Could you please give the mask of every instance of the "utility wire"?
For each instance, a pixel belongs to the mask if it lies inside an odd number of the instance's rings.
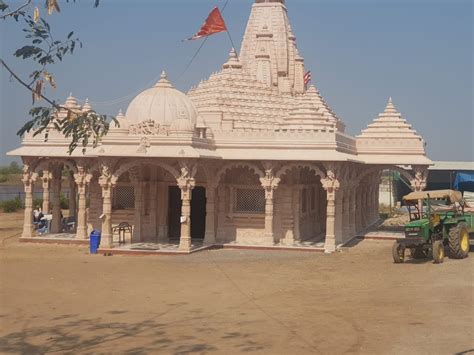
[[[117,104],[133,97],[134,97],[147,88],[154,84],[160,77],[160,75],[145,85],[145,89],[136,90],[128,95],[124,96],[114,99],[103,101],[96,101],[88,100],[93,105],[108,106],[112,105]],[[205,37],[201,44],[192,57],[184,69],[177,78],[176,81],[179,81],[187,72],[196,58],[207,41],[209,37]],[[223,14],[230,0],[226,0],[221,10]],[[235,50],[235,45],[229,32],[226,31],[232,45]],[[85,102],[85,99],[76,99],[81,102]]]

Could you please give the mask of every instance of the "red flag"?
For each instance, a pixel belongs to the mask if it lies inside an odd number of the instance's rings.
[[[311,71],[308,71],[304,76],[304,84],[305,86],[308,85],[312,78],[311,75]]]
[[[187,40],[193,40],[208,36],[214,34],[222,32],[227,31],[227,29],[223,18],[217,6],[210,13],[199,31],[195,35]]]

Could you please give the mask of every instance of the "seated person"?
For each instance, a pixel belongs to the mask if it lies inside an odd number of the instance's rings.
[[[36,207],[33,211],[33,223],[36,227],[37,226],[40,224],[41,220],[44,216],[44,215],[42,212],[42,211],[41,207],[37,206]]]

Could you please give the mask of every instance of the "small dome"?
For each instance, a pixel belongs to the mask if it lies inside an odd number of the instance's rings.
[[[185,94],[174,88],[168,80],[165,72],[162,72],[160,80],[153,87],[142,92],[132,100],[125,114],[128,124],[136,124],[145,121],[153,120],[164,126],[170,127],[173,122],[177,120],[186,120],[189,127],[194,127],[197,120],[197,112],[192,102]]]

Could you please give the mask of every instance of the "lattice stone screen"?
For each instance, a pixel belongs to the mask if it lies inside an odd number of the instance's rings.
[[[113,191],[113,198],[112,205],[113,209],[119,210],[123,209],[134,208],[135,203],[135,199],[134,190],[133,186],[117,186]]]
[[[265,212],[265,192],[262,188],[248,189],[238,188],[235,189],[234,204],[233,208],[234,212],[241,213],[249,213],[260,214]]]

